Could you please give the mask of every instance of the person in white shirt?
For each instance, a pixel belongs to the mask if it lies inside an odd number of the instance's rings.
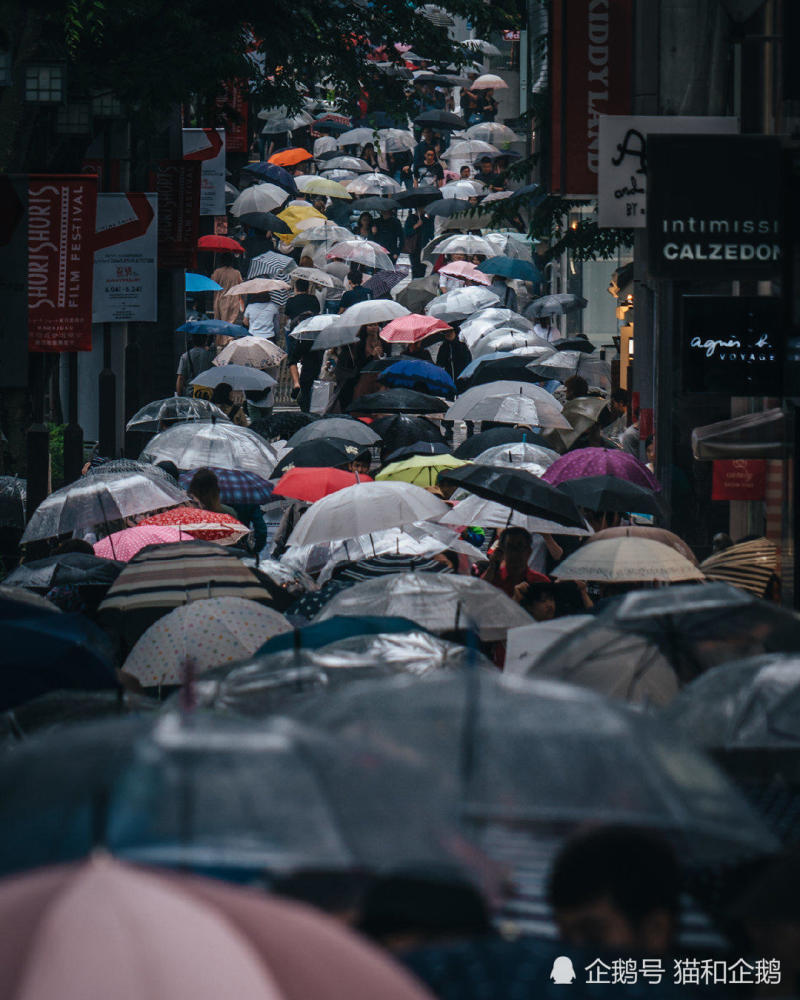
[[[551,343],[563,338],[560,329],[557,324],[551,324],[550,317],[544,317],[536,322],[533,332],[541,338]]]
[[[248,296],[248,304],[244,312],[243,325],[247,327],[251,335],[258,336],[268,339],[277,339],[280,325],[279,309],[277,305],[271,301],[270,293],[266,292],[261,294]]]

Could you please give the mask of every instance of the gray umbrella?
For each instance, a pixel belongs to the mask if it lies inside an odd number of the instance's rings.
[[[585,308],[588,304],[587,300],[579,296],[569,293],[559,293],[544,296],[531,302],[524,310],[524,315],[530,318],[536,319],[549,316],[556,316],[565,314]]]
[[[359,420],[338,416],[324,418],[307,425],[296,432],[287,442],[288,447],[293,448],[308,441],[330,438],[335,438],[353,442],[368,447],[379,442],[381,438],[365,424]]]

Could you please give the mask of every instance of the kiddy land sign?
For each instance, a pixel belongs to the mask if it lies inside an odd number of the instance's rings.
[[[781,267],[782,162],[780,141],[776,137],[756,136],[653,135],[648,138],[648,187],[647,208],[650,249],[650,269],[655,276],[693,280],[712,279],[765,278],[775,275]]]

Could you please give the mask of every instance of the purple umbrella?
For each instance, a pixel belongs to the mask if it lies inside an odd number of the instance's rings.
[[[631,454],[616,449],[584,448],[568,452],[552,464],[542,476],[545,481],[554,486],[566,481],[592,476],[613,476],[657,492],[662,486],[648,468]]]

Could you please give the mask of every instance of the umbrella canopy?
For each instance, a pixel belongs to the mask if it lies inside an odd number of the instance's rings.
[[[315,220],[320,220],[325,221],[325,216],[315,208],[308,204],[300,204],[290,203],[290,205],[281,210],[278,214],[282,221],[287,224],[293,233],[297,233],[307,226],[311,227],[319,224]]]
[[[689,546],[676,535],[666,529],[654,527],[647,525],[621,525],[616,527],[603,529],[595,533],[590,540],[607,538],[628,537],[636,537],[649,538],[667,545],[673,548],[680,554],[694,564],[698,565],[697,558]]]
[[[492,447],[515,442],[526,442],[546,447],[547,443],[539,434],[526,429],[505,426],[490,429],[466,438],[453,453],[456,457],[471,460]]]
[[[258,163],[251,163],[241,169],[245,172],[254,175],[262,180],[270,182],[283,188],[292,195],[296,195],[298,191],[296,180],[291,173],[282,167],[272,163],[262,161]]]
[[[548,316],[558,316],[582,309],[588,305],[587,301],[579,296],[569,293],[559,293],[544,296],[531,302],[525,309],[525,315],[530,318],[536,319]]]
[[[611,374],[610,363],[601,358],[588,355],[582,351],[558,351],[545,359],[531,363],[531,370],[545,378],[553,378],[563,382],[574,375],[584,378],[589,385],[609,390],[611,383]]]
[[[155,431],[173,423],[203,420],[229,422],[229,418],[219,407],[207,400],[191,397],[175,396],[153,401],[142,408],[126,423],[126,430],[134,429]]]
[[[305,161],[314,159],[312,154],[306,150],[298,147],[293,147],[274,154],[268,159],[268,162],[284,167],[293,166]]]
[[[431,487],[437,485],[438,476],[441,472],[462,467],[466,463],[449,455],[417,455],[400,461],[396,461],[386,465],[376,476],[376,481],[394,481],[407,482],[424,487]]]
[[[577,506],[593,511],[648,513],[662,516],[664,512],[663,506],[658,496],[650,490],[614,476],[605,475],[585,477],[564,482],[558,487],[572,499]]]
[[[247,327],[222,320],[201,320],[199,321],[188,321],[177,328],[177,332],[193,335],[210,336],[224,336],[236,338],[250,335]]]
[[[229,597],[194,602],[177,607],[147,629],[126,659],[122,669],[128,675],[133,677],[144,687],[181,684],[195,674],[201,674],[215,667],[241,660],[252,654],[273,635],[292,630],[284,616],[251,600]]]
[[[494,256],[492,246],[483,237],[467,234],[458,234],[445,238],[437,243],[434,250],[434,255],[445,254],[463,253],[468,256],[481,255],[488,257]],[[431,244],[422,251],[425,257],[425,252]]]
[[[462,139],[464,140],[455,141],[444,151],[443,158],[447,160],[458,159],[463,159],[472,162],[476,160],[482,154],[498,153],[500,151],[492,144],[483,140],[473,139]]]
[[[759,538],[732,546],[712,555],[701,563],[701,568],[708,579],[727,583],[761,597],[766,596],[768,586],[779,567],[777,550],[774,543],[765,538]]]
[[[474,457],[475,463],[484,465],[516,467],[540,477],[548,467],[559,457],[557,452],[543,446],[523,441],[521,442],[500,444],[488,448]]]
[[[225,372],[229,366],[254,368],[260,371],[266,371],[277,368],[287,355],[275,342],[265,338],[252,336],[230,342],[213,360],[214,366],[225,366]]]
[[[572,430],[561,430],[549,432],[553,443],[562,453],[572,447],[580,436],[594,426],[607,405],[605,399],[593,397],[579,397],[566,401],[562,413],[572,426]],[[536,360],[546,360],[546,356]]]
[[[192,293],[207,291],[214,291],[221,290],[222,286],[204,275],[187,272],[185,275],[185,292]]]
[[[0,526],[23,528],[25,524],[27,488],[27,480],[14,476],[0,476]]]
[[[470,348],[491,331],[503,328],[517,329],[526,332],[533,333],[533,323],[514,311],[496,306],[491,306],[478,312],[461,326],[459,336]]]
[[[479,271],[475,265],[467,261],[457,261],[446,264],[439,273],[458,278],[485,286],[490,285],[491,281],[489,276]]]
[[[338,439],[369,447],[380,441],[379,435],[370,427],[358,420],[342,416],[333,416],[324,418],[307,425],[296,432],[289,438],[287,444],[293,448],[308,441],[332,438]]]
[[[372,482],[371,477],[331,467],[296,467],[283,474],[275,486],[273,494],[312,503],[339,490],[364,482]]]
[[[584,528],[584,522],[575,505],[555,489],[529,473],[512,467],[469,464],[461,468],[442,472],[439,481],[458,486],[482,498],[504,505],[520,512],[570,526]]]
[[[433,633],[474,628],[483,642],[503,641],[509,628],[529,622],[530,618],[524,610],[497,588],[477,578],[437,573],[399,573],[387,575],[358,584],[335,595],[315,619],[319,622],[335,615],[361,614],[366,607],[374,614],[396,614],[409,618]]]
[[[402,388],[392,388],[362,396],[348,406],[348,412],[355,413],[374,414],[397,413],[420,414],[443,413],[447,410],[447,404],[440,399],[412,389]]]
[[[431,110],[425,112],[417,117],[414,121],[415,125],[421,128],[428,125],[441,129],[450,130],[461,130],[465,128],[465,122],[462,118],[450,112],[442,110]]]
[[[342,132],[337,138],[337,145],[341,147],[355,145],[361,146],[367,143],[374,143],[376,134],[374,129],[366,127],[359,127]]]
[[[335,316],[336,322],[328,326],[315,335],[310,350],[315,351],[322,351],[341,346],[358,342],[358,327],[344,327],[341,323],[341,316]]]
[[[122,567],[118,562],[113,561],[113,557],[99,558],[83,552],[70,552],[50,556],[41,559],[24,562],[10,572],[3,581],[3,587],[17,587],[46,592],[55,586],[73,585],[81,587],[95,587],[107,589],[116,578]]]
[[[443,321],[436,318],[406,311],[386,324],[380,332],[381,339],[389,343],[413,344],[421,342],[437,334],[441,335],[452,328]]]
[[[238,217],[249,213],[260,212],[271,212],[283,205],[289,196],[286,190],[272,183],[260,183],[247,188],[237,196],[230,208],[231,214]]]
[[[468,495],[438,521],[441,525],[456,527],[479,526],[483,528],[504,529],[508,527],[520,527],[532,533],[558,534],[579,537],[591,535],[591,529],[587,524],[575,525],[565,525],[549,518],[522,513],[505,503],[496,502],[474,495]],[[488,557],[482,556],[485,562]]]
[[[333,275],[314,267],[297,267],[292,271],[291,276],[292,282],[301,279],[321,287],[332,288],[341,287],[341,282]]]
[[[405,483],[361,483],[341,490],[316,502],[304,514],[295,527],[289,539],[289,545],[296,546],[353,538],[385,529],[439,517],[447,511],[447,505],[424,489]]]
[[[321,331],[334,324],[338,323],[339,316],[331,314],[321,314],[319,315],[311,316],[303,320],[291,329],[290,335],[293,339],[304,341],[313,341]]]
[[[510,127],[498,122],[481,122],[469,127],[466,131],[466,135],[471,139],[484,141],[498,147],[518,141],[518,137]]]
[[[237,364],[228,363],[215,366],[201,373],[191,380],[190,385],[211,389],[222,383],[228,383],[233,389],[246,390],[264,390],[277,384],[276,380],[266,372],[253,367]],[[255,339],[248,336],[248,340]]]
[[[365,161],[358,157],[347,155],[336,155],[325,160],[325,173],[336,170],[350,171],[356,174],[368,174],[373,172],[373,168]]]
[[[431,315],[444,321],[463,320],[481,308],[493,305],[499,301],[499,297],[486,287],[466,287],[454,289],[431,301],[426,307],[426,314]]]
[[[362,196],[367,195],[392,195],[402,190],[403,186],[393,178],[380,172],[363,173],[356,179],[346,182],[346,188],[350,195]]]
[[[340,324],[345,328],[359,330],[364,324],[379,323],[388,323],[399,318],[409,316],[409,312],[404,306],[390,299],[380,299],[376,300],[367,300],[355,304],[346,309],[339,317]]]
[[[405,679],[366,682],[309,701],[296,714],[328,730],[410,748],[450,776],[450,786],[461,799],[463,812],[476,820],[520,821],[543,832],[556,826],[563,832],[588,824],[626,823],[659,829],[679,838],[683,855],[696,861],[758,855],[775,843],[740,794],[708,759],[678,743],[649,717],[575,686],[509,677],[489,672],[473,672],[471,694],[464,674],[447,674],[420,681]],[[467,733],[473,753],[465,764],[462,747]],[[434,578],[442,586],[466,578],[443,576]],[[356,587],[340,596],[353,595]]]
[[[193,537],[208,541],[216,541],[222,544],[234,544],[250,531],[232,515],[220,512],[215,512],[195,507],[179,507],[149,517],[140,521],[140,525],[169,526],[177,526]]]
[[[584,334],[578,334],[573,337],[569,338],[560,339],[553,342],[553,347],[559,351],[580,351],[584,353],[590,354],[595,351],[595,347]]]
[[[59,614],[60,610],[57,606],[45,598],[16,586],[7,586],[0,583],[0,621],[28,616],[54,613]]]
[[[434,298],[439,294],[438,283],[439,279],[435,273],[422,278],[413,279],[407,283],[400,283],[392,289],[391,294],[394,299],[417,314]]]
[[[486,89],[507,89],[508,85],[503,78],[494,74],[483,74],[472,82],[471,89],[475,90]]]
[[[705,578],[700,570],[671,547],[650,539],[625,537],[602,540],[582,548],[559,564],[552,573],[559,579],[613,582],[649,582],[658,581],[670,583],[688,580],[701,580]]]
[[[332,246],[336,243],[352,239],[351,231],[331,221],[326,221],[303,229],[291,241],[292,245],[325,244]]]
[[[313,438],[291,448],[276,465],[272,475],[276,478],[295,468],[313,467],[314,468],[343,466],[354,460],[364,450],[364,446],[355,444],[351,441],[324,437],[326,438]]]
[[[226,504],[233,505],[260,505],[268,502],[272,493],[272,484],[266,479],[254,473],[241,470],[215,467],[211,467],[209,471],[213,472],[216,476],[218,481],[221,501]],[[197,469],[193,469],[180,474],[179,479],[180,485],[187,490]]]
[[[194,537],[179,526],[136,525],[110,534],[93,545],[95,554],[105,560],[117,560],[121,562],[127,562],[143,548],[149,545],[167,544],[190,539]],[[119,574],[115,572],[114,579]]]
[[[485,188],[480,182],[468,180],[458,180],[446,184],[439,190],[442,198],[451,199],[467,200],[471,197],[480,197],[484,194]]]
[[[461,395],[448,409],[446,419],[453,420],[492,421],[546,427],[570,427],[560,411],[560,405],[554,397],[538,386],[526,383],[496,382],[491,384],[474,387]]]
[[[415,387],[424,386],[424,391],[436,395],[451,395],[455,393],[456,387],[452,379],[446,371],[438,366],[428,362],[408,359],[395,362],[383,370],[379,378],[380,382],[390,387]]]
[[[298,189],[305,194],[318,195],[336,199],[350,200],[351,195],[343,185],[333,180],[315,175],[301,175],[295,178]]]
[[[376,418],[371,425],[371,429],[383,439],[385,451],[394,450],[421,442],[431,442],[440,443],[444,441],[440,428],[432,421],[426,417],[400,414]]]
[[[450,453],[450,449],[445,443],[429,442],[417,442],[417,443],[398,448],[386,456],[386,462],[398,462],[402,460],[416,456],[427,456],[444,455]]]
[[[290,289],[290,284],[286,281],[279,279],[260,277],[255,277],[230,287],[224,294],[228,296],[259,294],[266,292],[283,291]]]
[[[334,244],[326,254],[328,260],[338,259],[363,265],[378,270],[393,270],[393,262],[384,248],[372,241],[353,239]]]
[[[533,374],[527,367],[531,357],[530,353],[513,353],[509,351],[495,351],[478,356],[459,375],[459,385],[472,387],[500,381],[540,383],[540,377]],[[515,349],[530,352],[536,351],[545,357],[549,349],[532,346]],[[514,331],[524,338],[525,334]],[[564,417],[569,418],[565,412]]]
[[[532,262],[504,256],[500,256],[487,259],[478,265],[478,270],[489,275],[496,275],[506,278],[517,279],[530,282],[539,282],[543,280],[543,274],[535,268]]]
[[[388,294],[393,287],[407,278],[406,272],[399,270],[391,271],[379,271],[367,280],[362,282],[362,286],[369,291],[373,298],[380,298]]]
[[[265,478],[269,478],[276,461],[275,453],[261,437],[253,431],[233,424],[209,424],[202,423],[194,425],[176,425],[155,436],[147,445],[140,456],[142,460],[155,463],[168,460],[183,470],[205,467],[236,469],[252,472]]]
[[[164,477],[153,477],[136,472],[121,474],[100,472],[82,479],[49,495],[36,509],[30,519],[21,539],[22,543],[68,534],[80,535],[95,527],[163,508],[173,507],[187,500],[185,493]],[[177,425],[176,430],[190,425]]]
[[[585,448],[578,449],[560,457],[548,470],[543,478],[554,486],[570,480],[593,476],[612,476],[640,486],[646,490],[659,491],[661,486],[646,466],[633,456],[617,449]]]

